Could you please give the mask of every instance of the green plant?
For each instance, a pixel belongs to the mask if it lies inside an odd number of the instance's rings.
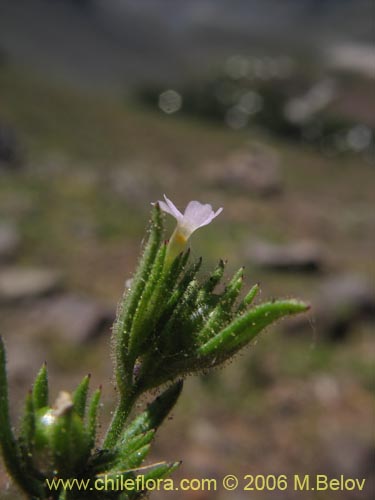
[[[140,468],[150,449],[155,433],[178,399],[186,375],[219,365],[234,355],[266,327],[281,317],[306,311],[308,305],[294,300],[274,301],[252,306],[259,287],[254,285],[243,299],[239,298],[243,280],[243,269],[238,270],[221,292],[216,291],[223,278],[225,265],[222,260],[207,279],[201,280],[197,277],[202,260],[189,264],[189,250],[184,250],[191,233],[212,221],[221,211],[213,212],[211,206],[191,201],[182,215],[169,199],[154,204],[148,238],[134,276],[120,303],[112,338],[115,363],[114,371],[119,397],[112,421],[99,448],[96,443],[97,415],[100,398],[100,389],[94,392],[88,402],[89,376],[84,378],[72,395],[62,391],[53,407],[49,406],[47,368],[43,365],[27,397],[18,435],[14,434],[9,418],[5,353],[3,344],[0,339],[0,438],[4,461],[11,476],[30,499],[102,499],[129,500],[143,497],[147,492],[147,480],[164,478],[179,466],[179,462],[155,464]],[[108,488],[85,490],[77,486],[69,489],[57,482],[51,489],[51,481],[76,479],[93,485],[105,478],[120,480],[123,486],[126,481],[142,477],[143,482],[137,482],[135,488],[116,491],[110,482]],[[129,416],[137,400],[144,393],[155,388],[164,390],[142,413],[129,422]],[[177,218],[177,226],[169,242],[163,240],[163,211]]]

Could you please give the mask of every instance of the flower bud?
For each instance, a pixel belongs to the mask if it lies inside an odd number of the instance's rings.
[[[60,477],[69,476],[81,468],[84,464],[90,452],[90,440],[82,418],[77,413],[74,407],[71,395],[66,392],[61,392],[56,401],[54,408],[45,407],[37,411],[35,426],[34,459],[45,475],[57,475]]]

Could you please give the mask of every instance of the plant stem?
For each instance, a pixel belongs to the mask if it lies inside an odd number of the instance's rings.
[[[129,415],[138,396],[138,394],[134,391],[127,397],[122,397],[119,402],[114,414],[103,443],[103,449],[109,449],[114,447],[125,425],[125,423]]]

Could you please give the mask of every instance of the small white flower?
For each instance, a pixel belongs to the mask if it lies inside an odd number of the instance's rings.
[[[207,225],[224,210],[220,207],[215,213],[210,204],[203,204],[197,201],[190,201],[186,207],[183,215],[172,202],[164,195],[165,201],[158,201],[160,208],[165,212],[173,216],[177,221],[177,226],[169,242],[168,255],[170,260],[176,256],[182,251],[187,241],[194,231],[201,227]]]
[[[183,215],[171,201],[164,195],[165,202],[161,201],[158,202],[161,209],[165,212],[173,216],[178,222],[177,228],[182,237],[184,237],[186,241],[195,230],[208,224],[224,210],[220,207],[215,213],[210,204],[202,204],[197,201],[190,201],[187,206]]]

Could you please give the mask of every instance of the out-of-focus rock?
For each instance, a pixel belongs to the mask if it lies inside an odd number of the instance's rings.
[[[20,166],[22,157],[20,144],[19,143],[16,134],[13,129],[7,126],[0,124],[0,170],[2,166],[3,167],[11,168]]]
[[[42,296],[48,295],[58,290],[61,286],[61,276],[59,272],[52,270],[33,268],[7,267],[0,270],[0,302],[16,302],[22,300],[32,299]]]
[[[312,391],[315,397],[320,404],[330,406],[328,405],[336,404],[340,399],[342,395],[340,390],[340,386],[337,380],[332,376],[327,374],[321,373],[312,378]]]
[[[5,262],[13,258],[16,254],[18,250],[20,243],[20,236],[15,226],[9,223],[2,223],[0,226],[0,263]]]
[[[339,339],[345,336],[352,325],[358,320],[368,318],[373,318],[375,314],[375,291],[373,286],[366,280],[358,276],[350,275],[344,275],[329,280],[322,284],[316,300],[316,312],[318,324],[322,325],[329,336],[334,339]]]
[[[350,71],[372,79],[374,75],[375,60],[375,56],[372,44],[359,43],[351,42],[341,42],[338,44],[330,45],[326,52],[327,60],[333,67],[341,70]]]
[[[38,318],[39,328],[46,330],[52,330],[58,333],[62,339],[72,343],[82,344],[98,336],[102,333],[109,329],[115,318],[115,308],[109,307],[91,298],[73,294],[65,294],[46,299],[39,305]]]
[[[222,162],[215,164],[211,164],[204,168],[203,177],[209,184],[228,190],[228,189],[240,193],[251,194],[261,196],[270,196],[280,193],[282,186],[280,170],[276,156],[270,152],[259,148],[252,151],[235,153]]]
[[[23,387],[26,385],[30,385],[30,376],[34,376],[40,368],[41,364],[45,361],[46,353],[42,346],[35,341],[35,339],[18,335],[8,335],[5,340],[8,356],[7,369],[10,386],[15,387]]]
[[[325,305],[330,304],[330,307],[337,310],[341,310],[345,309],[362,313],[375,311],[375,290],[371,283],[361,276],[355,275],[344,275],[326,280],[321,286],[319,296],[321,300]]]
[[[333,434],[324,445],[322,450],[322,454],[327,465],[327,469],[326,473],[334,477],[341,474],[351,477],[357,477],[366,478],[366,484],[369,492],[371,490],[370,483],[373,487],[375,478],[374,473],[374,469],[375,449],[369,443],[347,435],[337,435]],[[353,496],[348,496],[349,499],[360,499],[364,496],[359,492],[353,492]]]
[[[375,317],[375,293],[373,285],[364,278],[354,275],[343,275],[337,277],[328,279],[322,283],[312,301],[311,315],[313,320],[313,327],[319,335],[332,340],[340,340],[346,337],[351,328],[359,321],[373,321]],[[288,322],[288,332],[300,331],[304,328],[308,328],[311,332],[311,325],[306,318],[296,318]]]
[[[287,244],[273,244],[266,242],[256,242],[251,245],[247,253],[247,257],[251,260],[252,263],[260,267],[271,269],[287,271],[320,271],[324,266],[325,257],[323,249],[317,242],[305,240],[300,241]]]

